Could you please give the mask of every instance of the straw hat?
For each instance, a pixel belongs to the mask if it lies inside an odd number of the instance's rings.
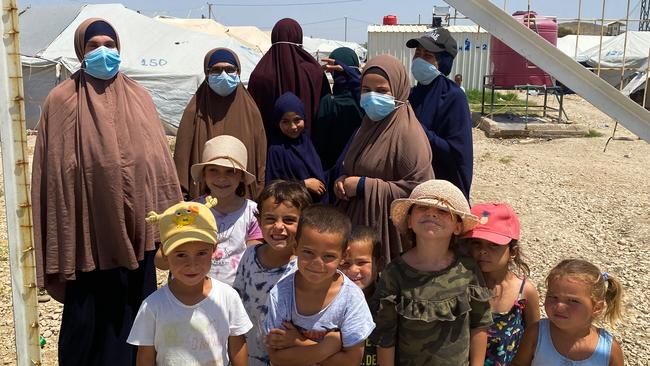
[[[469,205],[464,195],[458,188],[448,181],[435,179],[422,183],[415,187],[408,198],[394,200],[391,205],[391,218],[394,224],[400,232],[404,233],[408,232],[407,217],[410,209],[413,204],[436,207],[454,214],[458,216],[462,219],[463,227],[463,232],[471,230],[478,222],[478,218],[471,213]]]
[[[256,181],[256,177],[246,170],[247,162],[247,150],[244,144],[238,139],[229,135],[220,135],[209,140],[205,143],[202,158],[202,163],[193,164],[191,168],[191,174],[194,181],[198,183],[202,180],[204,167],[208,165],[214,165],[237,169],[244,172],[244,183],[248,185]]]

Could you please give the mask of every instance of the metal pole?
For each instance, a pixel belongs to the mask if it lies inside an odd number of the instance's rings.
[[[597,76],[601,77],[600,76],[601,61],[602,51],[602,43],[604,32],[604,26],[605,8],[606,0],[602,0],[602,9],[601,28],[599,46],[598,60],[597,71]]]
[[[642,100],[641,105],[645,110],[645,103],[646,99],[648,96],[648,76],[650,76],[650,73],[647,71],[650,71],[650,48],[648,48],[648,61],[646,61],[645,68],[645,87],[643,90],[643,102]]]
[[[535,64],[560,81],[607,115],[623,124],[626,128],[646,141],[650,142],[650,113],[618,90],[576,62],[548,42],[542,39],[531,30],[521,26],[519,22],[504,12],[490,1],[480,0],[445,0],[449,5],[453,6],[476,23],[479,24],[491,34],[529,60],[535,60]]]
[[[0,128],[6,209],[13,307],[17,365],[22,366],[41,365],[41,358],[39,343],[39,330],[35,257],[33,244],[29,162],[27,160],[27,150],[22,71],[19,40],[18,11],[15,0],[2,0],[2,20],[0,27],[2,38],[0,45]]]
[[[581,8],[582,0],[579,0],[578,3],[578,13],[576,41],[575,48],[574,59],[577,59],[578,46],[580,33],[581,17]]]
[[[600,18],[581,18],[582,21],[587,22],[591,22],[595,24],[600,21],[602,20],[610,22],[615,21],[621,21],[621,18],[604,18],[604,20],[601,16]],[[577,21],[577,18],[569,18],[557,17],[556,19],[560,22]],[[630,19],[629,22],[634,23],[639,22],[639,20],[634,19]]]
[[[348,18],[346,15],[345,20],[345,29],[344,40],[347,41],[347,28],[348,22]]]
[[[624,75],[626,58],[627,47],[628,33],[629,18],[630,10],[630,0],[628,0],[627,3],[626,17],[625,26],[624,47],[623,48],[623,57],[621,71],[621,77],[620,81],[619,90],[622,90],[623,88]]]
[[[209,14],[208,18],[211,19],[212,19],[212,5],[214,4],[208,3],[207,2]]]

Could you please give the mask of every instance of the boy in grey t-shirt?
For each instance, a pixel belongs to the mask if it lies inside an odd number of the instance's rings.
[[[301,211],[311,203],[310,195],[304,186],[296,182],[282,181],[275,181],[265,187],[258,198],[259,222],[264,239],[264,243],[254,247],[249,247],[244,254],[238,267],[233,286],[237,291],[254,326],[246,335],[249,356],[248,361],[248,366],[268,366],[270,361],[264,342],[264,334],[263,323],[267,313],[267,298],[270,290],[280,279],[296,270],[296,261],[292,258],[296,232]]]
[[[350,233],[351,225],[347,217],[334,208],[318,205],[309,207],[302,212],[296,236],[297,244],[295,249],[298,270],[277,283],[270,293],[268,300],[268,312],[264,327],[267,333],[265,340],[272,364],[280,364],[301,359],[301,364],[310,365],[321,363],[344,365],[356,365],[360,364],[364,348],[364,342],[375,326],[362,291],[342,273],[337,270],[347,248],[347,239]]]

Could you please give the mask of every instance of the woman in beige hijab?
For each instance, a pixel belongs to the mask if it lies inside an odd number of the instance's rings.
[[[357,133],[353,137],[343,163],[342,176],[338,178],[335,184],[335,193],[338,198],[337,205],[347,212],[354,224],[366,225],[374,228],[379,232],[382,242],[382,254],[389,260],[399,255],[404,249],[398,232],[391,222],[389,216],[391,202],[395,199],[408,197],[412,189],[420,183],[432,179],[434,175],[431,166],[432,155],[428,140],[408,101],[410,89],[408,73],[399,60],[389,55],[379,55],[370,60],[366,65],[362,75],[361,98],[361,107],[365,109],[366,114]]]
[[[114,28],[105,20],[94,18],[82,22],[75,34],[75,50],[82,68],[50,92],[44,104],[34,154],[32,181],[33,214],[38,283],[64,305],[59,341],[59,365],[135,365],[136,348],[125,343],[131,326],[142,300],[157,288],[153,260],[156,236],[154,227],[146,224],[144,218],[149,211],[162,211],[181,200],[180,189],[166,138],[152,99],[146,90],[119,71],[120,55],[120,41]]]
[[[186,199],[194,199],[205,193],[205,184],[201,182],[194,184],[189,168],[194,164],[200,163],[204,145],[209,140],[216,136],[231,135],[243,142],[248,152],[246,170],[257,177],[254,182],[246,186],[246,197],[254,200],[264,187],[267,149],[267,141],[261,115],[255,102],[240,81],[241,65],[238,57],[231,49],[217,48],[209,51],[204,58],[205,79],[188,104],[183,115],[178,129],[174,155],[174,159],[182,191]]]

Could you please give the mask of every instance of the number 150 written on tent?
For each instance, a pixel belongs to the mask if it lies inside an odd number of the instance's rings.
[[[161,58],[158,59],[154,58],[148,59],[142,58],[140,62],[141,66],[152,67],[160,67],[164,66],[169,62],[165,59]]]

